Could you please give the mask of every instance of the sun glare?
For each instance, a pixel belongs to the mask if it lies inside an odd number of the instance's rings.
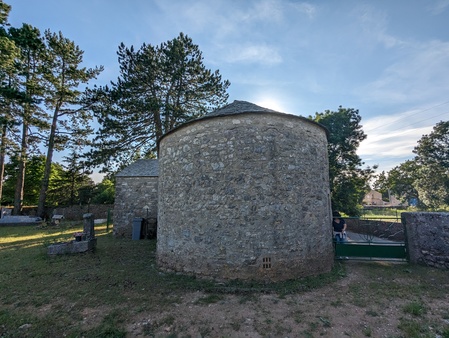
[[[266,108],[274,110],[280,112],[285,112],[285,110],[282,106],[277,100],[269,98],[266,98],[264,99],[257,100],[256,99],[255,104],[264,108]]]

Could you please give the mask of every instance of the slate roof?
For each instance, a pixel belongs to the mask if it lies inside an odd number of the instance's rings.
[[[243,113],[260,112],[280,113],[276,111],[266,108],[261,107],[250,102],[244,101],[235,100],[234,102],[214,111],[211,112],[205,115],[205,117],[225,116],[230,115],[234,115]]]
[[[174,128],[168,132],[161,136],[161,138],[157,141],[158,145],[163,138],[179,129],[196,122],[213,118],[234,115],[249,113],[262,113],[277,114],[294,117],[308,123],[314,124],[323,128],[327,136],[329,135],[327,128],[320,124],[310,119],[301,116],[280,112],[259,106],[255,104],[245,101],[235,100],[234,102],[223,107],[213,111],[203,116],[193,120],[188,121],[181,125]]]
[[[116,174],[116,177],[158,177],[158,159],[140,159],[133,163]]]

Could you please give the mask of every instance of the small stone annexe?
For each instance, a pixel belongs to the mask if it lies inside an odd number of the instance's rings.
[[[158,208],[157,204],[158,194],[158,160],[152,159],[142,159],[135,162],[120,172],[116,176],[116,189],[114,209],[114,236],[131,238],[133,222],[133,218],[157,219],[157,212]]]

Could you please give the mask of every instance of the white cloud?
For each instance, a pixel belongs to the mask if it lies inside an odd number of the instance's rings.
[[[248,10],[249,11],[244,12],[240,18],[247,22],[247,20],[254,21],[273,21],[278,22],[283,19],[283,10],[279,1],[271,0],[266,0],[262,1],[256,1],[253,7]]]
[[[440,121],[443,116],[449,117],[449,112],[447,107],[449,101],[432,106],[434,107],[419,108],[396,114],[384,115],[368,119],[363,122],[363,130],[368,137],[361,143],[357,153],[367,165],[371,165],[378,164],[381,171],[383,170],[387,171],[408,159],[414,158],[413,150],[423,135],[431,133],[435,124]]]
[[[305,2],[300,2],[302,3],[293,3],[291,4],[295,9],[301,13],[302,13],[306,14],[309,19],[314,19],[317,13],[317,7],[309,3]]]
[[[395,158],[397,157],[412,156],[412,151],[417,144],[417,142],[422,136],[422,135],[431,131],[432,127],[425,127],[421,128],[413,128],[400,131],[394,131],[390,132],[382,130],[378,130],[369,134],[368,135],[367,139],[362,142],[358,150],[358,154],[361,156],[366,156],[370,157],[374,156],[391,157]]]
[[[392,64],[385,69],[377,80],[367,84],[358,90],[358,94],[369,101],[383,101],[393,103],[400,103],[413,102],[418,103],[427,100],[434,100],[443,97],[447,98],[447,94],[449,91],[449,83],[447,80],[449,77],[449,43],[440,41],[432,41],[408,46],[407,53],[403,53],[401,60]]]
[[[360,28],[365,44],[368,45],[373,42],[381,44],[387,48],[391,48],[403,44],[401,40],[387,33],[388,21],[388,17],[387,13],[381,11],[368,4],[364,4],[355,7],[352,13],[352,15],[356,20]]]
[[[256,63],[269,65],[278,64],[282,62],[282,58],[277,49],[267,45],[252,45],[240,46],[236,45],[231,47],[225,56],[226,61],[230,63]]]
[[[388,171],[409,159],[414,158],[413,150],[421,136],[425,133],[429,133],[432,127],[425,127],[423,128],[414,128],[402,131],[397,131],[389,133],[384,130],[377,130],[371,133],[367,132],[368,137],[360,144],[357,153],[367,166],[379,165],[378,171]]]
[[[104,179],[105,175],[104,173],[94,172],[90,175],[90,178],[96,183],[100,183]]]
[[[432,14],[436,15],[440,14],[445,11],[448,6],[449,8],[449,0],[440,0],[433,3],[432,2],[429,6],[429,10]]]

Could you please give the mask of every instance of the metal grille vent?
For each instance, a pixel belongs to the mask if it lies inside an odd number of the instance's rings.
[[[271,267],[271,258],[269,257],[264,257],[262,260],[263,264],[262,265],[263,269],[270,269]]]

